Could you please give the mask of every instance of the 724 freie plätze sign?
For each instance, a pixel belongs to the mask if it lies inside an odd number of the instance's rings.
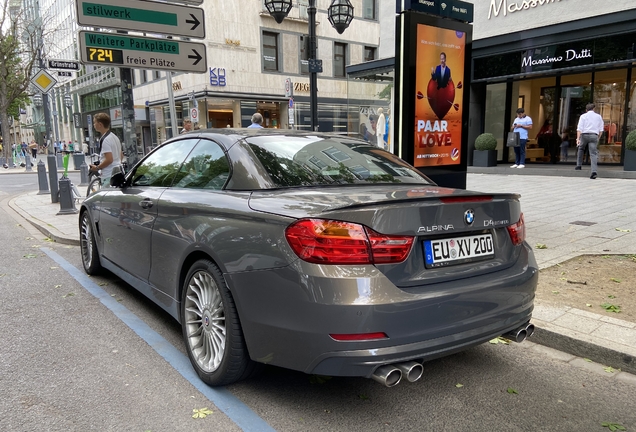
[[[79,35],[81,58],[85,64],[106,65],[121,67],[203,73],[207,72],[206,48],[204,44],[191,42],[123,35],[114,33],[104,33],[81,31]]]

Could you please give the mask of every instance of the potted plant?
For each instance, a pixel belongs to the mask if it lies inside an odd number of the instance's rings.
[[[626,171],[636,171],[636,130],[632,130],[627,136],[625,140],[625,146],[624,169]]]
[[[491,167],[497,165],[497,150],[496,152],[497,142],[494,136],[490,133],[483,133],[476,138],[475,143],[475,149],[473,153],[473,166],[484,167]]]

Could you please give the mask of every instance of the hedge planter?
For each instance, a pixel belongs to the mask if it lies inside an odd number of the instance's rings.
[[[625,150],[624,165],[624,171],[636,171],[636,151],[634,150]]]
[[[497,166],[497,150],[473,150],[473,167],[490,167]]]

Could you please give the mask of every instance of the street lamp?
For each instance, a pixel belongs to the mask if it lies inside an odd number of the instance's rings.
[[[316,59],[316,0],[309,0],[309,4],[307,9],[308,17],[309,55],[308,61],[310,77],[310,109],[311,127],[312,131],[316,131],[318,124],[317,81],[317,73],[322,71],[322,62]],[[354,9],[349,0],[333,0],[328,10],[328,17],[329,21],[339,34],[342,34],[352,21]],[[288,14],[292,6],[292,0],[265,0],[265,6],[272,17],[280,24]]]

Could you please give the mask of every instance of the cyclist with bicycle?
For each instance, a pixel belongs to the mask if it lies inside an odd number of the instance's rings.
[[[101,171],[101,180],[102,184],[109,184],[109,180],[112,175],[113,167],[122,165],[123,157],[122,145],[118,137],[110,131],[111,120],[108,114],[102,113],[96,113],[93,118],[93,125],[96,131],[102,135],[99,141],[100,154],[99,152],[99,163],[90,165],[89,170],[95,172]]]

